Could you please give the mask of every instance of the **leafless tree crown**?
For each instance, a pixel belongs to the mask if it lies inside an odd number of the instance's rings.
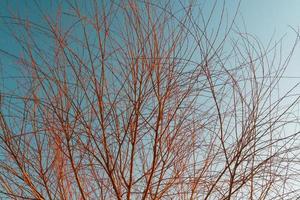
[[[281,56],[280,41],[264,45],[254,36],[241,30],[237,25],[238,3],[229,18],[225,1],[214,1],[210,9],[204,9],[202,4],[173,1],[136,1],[130,0],[108,1],[76,1],[66,0],[61,3],[52,2],[51,10],[46,10],[42,3],[34,0],[31,6],[36,10],[34,19],[8,10],[9,15],[1,16],[1,24],[12,38],[11,43],[19,48],[15,50],[2,46],[0,51],[2,84],[0,104],[0,197],[7,199],[37,199],[41,200],[98,199],[106,200],[155,199],[274,199],[295,198],[299,192],[297,164],[299,158],[296,142],[299,133],[292,128],[298,122],[293,110],[299,99],[291,90],[283,94],[278,89],[278,83],[288,65],[294,46],[287,57]]]

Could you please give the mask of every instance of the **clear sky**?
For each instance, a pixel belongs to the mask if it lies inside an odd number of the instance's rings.
[[[281,37],[285,35],[283,42],[284,46],[283,50],[284,55],[288,53],[290,45],[295,39],[296,35],[292,28],[297,29],[300,27],[300,0],[242,0],[240,6],[239,12],[237,16],[237,23],[242,25],[244,22],[247,33],[256,35],[263,43],[267,43],[273,35],[273,42],[278,41]],[[0,1],[0,16],[8,16],[10,11],[16,11],[23,15],[28,16],[35,21],[40,20],[40,16],[37,8],[34,3],[34,0],[25,0],[23,1],[15,0]],[[300,45],[298,45],[294,55],[286,72],[286,76],[300,77]],[[17,46],[13,43],[11,39],[4,29],[0,27],[0,48],[13,52],[17,52]],[[229,14],[234,11],[238,4],[238,0],[226,0],[226,6]],[[42,1],[42,6],[50,12],[53,7],[53,1]],[[209,7],[214,1],[210,0],[200,0],[195,2],[205,5]],[[300,78],[283,83],[287,85],[291,84],[291,82],[300,81]],[[0,58],[2,65],[6,62],[2,55]],[[218,1],[222,3],[222,0]]]
[[[288,45],[292,43],[296,36],[294,32],[291,27],[297,30],[300,26],[300,0],[244,0],[241,4],[239,17],[243,18],[248,32],[256,35],[263,41],[268,41],[273,34],[275,34],[273,39],[278,40],[285,35],[284,40],[285,48],[287,54],[288,49]],[[286,75],[293,76],[300,76],[300,46],[298,45]]]
[[[283,41],[283,57],[287,55],[296,36],[295,30],[300,29],[300,0],[242,0],[240,6],[238,14],[236,19],[236,23],[241,26],[244,24],[245,32],[255,35],[266,45],[273,35],[273,41],[274,43],[279,40],[284,36]],[[27,16],[32,20],[36,22],[41,22],[41,16],[33,0],[4,0],[0,2],[0,17],[11,15],[10,11],[18,13],[23,16]],[[285,74],[288,78],[282,79],[280,86],[280,92],[282,94],[294,85],[300,81],[300,44],[299,42]],[[20,72],[17,72],[14,67],[15,63],[9,61],[6,56],[0,53],[0,89],[2,93],[6,89],[10,90],[16,86],[14,79],[4,77],[18,76]],[[4,50],[17,55],[20,55],[20,50],[3,25],[3,20],[0,19],[0,49]],[[55,14],[55,9],[51,2],[56,2],[56,0],[51,1],[49,0],[35,0],[42,3],[42,8],[51,14]],[[233,15],[238,4],[239,0],[226,0],[226,6],[228,14],[232,16]],[[195,2],[211,8],[213,0],[195,0]],[[300,95],[300,89],[299,87],[295,89]],[[191,0],[180,0],[184,2],[188,2]],[[219,12],[214,14],[219,17]],[[293,129],[299,128],[296,125]],[[177,0],[169,0],[172,1],[177,2]],[[205,11],[209,12],[209,10],[203,9]],[[218,2],[222,2],[222,0],[218,0]],[[286,104],[290,104],[290,102],[286,102]]]
[[[300,29],[300,0],[245,0],[241,2],[240,12],[240,16],[242,16],[244,20],[246,25],[247,31],[256,35],[263,41],[267,41],[274,33],[274,40],[279,40],[280,37],[284,36],[283,43],[283,54],[287,55],[296,36],[295,32],[291,28],[292,26],[295,30]],[[290,62],[285,74],[288,78],[283,78],[280,83],[280,88],[282,93],[288,90],[300,81],[300,43],[296,47],[294,54]],[[295,90],[295,93],[300,94],[300,89],[298,86]]]

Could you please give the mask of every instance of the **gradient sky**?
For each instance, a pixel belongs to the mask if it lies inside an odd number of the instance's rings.
[[[291,27],[297,30],[300,26],[300,0],[242,0],[240,6],[239,12],[237,16],[237,23],[241,25],[245,24],[246,31],[257,36],[263,43],[267,43],[273,35],[273,42],[277,41],[284,35],[283,45],[284,43],[283,54],[287,55],[296,36],[296,34]],[[5,16],[9,15],[9,11],[18,12],[22,15],[28,16],[35,21],[40,21],[40,16],[33,0],[25,0],[23,1],[15,0],[0,1],[0,15]],[[299,77],[299,78],[293,78],[293,81],[283,81],[283,84],[288,87],[296,82],[300,80],[300,46],[298,45],[294,55],[286,72],[286,76]],[[17,52],[18,50],[17,46],[13,43],[9,35],[4,28],[0,26],[0,48],[13,52]],[[238,0],[228,0],[226,3],[228,13],[233,12],[237,6]],[[42,1],[42,5],[49,13],[54,6],[48,1]],[[208,0],[200,0],[197,3],[210,7],[214,1]],[[0,60],[2,64],[7,62],[1,55]],[[16,72],[4,66],[5,71],[9,69],[12,75]],[[7,72],[1,75],[2,77],[8,74]]]
[[[283,57],[287,56],[294,41],[297,36],[295,30],[300,30],[300,0],[242,0],[236,18],[236,22],[237,26],[241,27],[241,30],[256,36],[262,43],[267,44],[271,38],[273,43],[279,40],[284,36],[283,41]],[[10,16],[10,11],[18,13],[23,16],[28,16],[32,21],[40,23],[42,18],[33,0],[2,0],[0,4],[0,49],[15,55],[20,55],[21,49],[13,40],[9,32],[3,24],[1,17]],[[6,57],[7,56],[0,52],[0,94],[4,91],[13,89],[16,85],[14,81],[17,79],[8,78],[11,76],[17,76],[21,74],[12,67],[17,64]],[[286,78],[281,81],[280,92],[282,94],[294,85],[300,81],[300,42],[299,42],[285,74]],[[239,0],[226,0],[226,7],[229,17],[233,15],[238,4]],[[51,14],[55,14],[55,8],[50,2],[50,0],[36,0],[36,2],[41,2],[42,8],[44,10]],[[196,3],[203,4],[203,6],[211,7],[214,1],[212,0],[195,0]],[[210,28],[214,28],[213,26],[219,22],[217,21],[213,21]],[[300,85],[295,91],[300,95]],[[43,45],[47,46],[47,41],[40,41]],[[209,12],[209,9],[203,8],[204,12]],[[180,1],[188,2],[191,0],[181,0]],[[174,2],[179,0],[169,0]],[[219,13],[214,13],[218,16],[219,16]],[[295,129],[299,127],[291,127]]]
[[[291,27],[297,30],[300,26],[300,0],[245,0],[241,4],[240,11],[240,15],[238,15],[244,19],[246,25],[247,31],[258,36],[262,41],[267,41],[274,33],[274,39],[278,40],[285,35],[284,40],[285,47],[286,49],[285,53],[288,53],[288,47],[294,40],[296,36],[295,32],[294,32]],[[293,76],[300,76],[300,46],[298,45],[286,75]]]

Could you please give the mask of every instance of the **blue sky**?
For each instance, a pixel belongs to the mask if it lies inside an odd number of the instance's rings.
[[[293,28],[297,30],[300,25],[300,0],[242,0],[236,20],[236,23],[241,26],[245,24],[241,29],[251,34],[256,35],[263,43],[267,44],[273,35],[273,43],[279,40],[284,36],[283,43],[283,57],[286,57],[296,36]],[[18,12],[20,15],[27,16],[33,21],[37,22],[41,22],[41,16],[37,8],[34,4],[34,0],[5,0],[0,2],[0,16],[5,16],[10,15],[8,11]],[[17,76],[20,74],[13,66],[17,64],[6,57],[7,56],[0,53],[0,95],[2,88],[7,88],[11,89],[15,86],[14,79],[5,79],[2,77]],[[283,79],[281,85],[283,93],[295,84],[300,81],[300,42],[286,72],[286,76],[292,76],[295,78]],[[13,54],[20,55],[20,48],[13,40],[3,25],[3,22],[0,18],[0,49],[7,51]],[[233,15],[239,0],[227,0],[226,8],[229,15]],[[42,0],[42,9],[46,9],[48,13],[53,14],[55,10],[49,0]],[[200,4],[202,3],[210,7],[213,0],[197,0]],[[38,41],[42,43],[47,44],[45,41]],[[296,89],[300,92],[300,87]],[[169,0],[173,2],[178,0]],[[189,0],[180,0],[188,2]],[[54,3],[57,0],[53,0]]]
[[[295,39],[296,35],[292,28],[296,29],[296,30],[300,28],[300,0],[246,0],[241,2],[240,14],[243,18],[246,25],[247,31],[256,35],[260,38],[261,41],[267,41],[274,33],[274,40],[279,40],[280,37],[284,36],[283,41],[283,55],[287,55],[290,51],[291,45]],[[289,78],[283,78],[279,84],[280,92],[283,94],[300,81],[300,45],[298,44],[291,60],[285,74]],[[300,88],[296,87],[294,92],[297,94],[300,94]]]
[[[244,23],[247,32],[256,35],[263,43],[267,43],[273,35],[273,42],[277,41],[284,35],[283,46],[283,54],[287,55],[290,47],[296,36],[295,32],[290,28],[298,29],[300,26],[300,0],[242,0],[240,6],[239,12],[237,16],[237,23],[241,25]],[[27,16],[37,22],[42,18],[33,0],[17,1],[19,0],[7,0],[0,2],[0,15],[3,16],[9,15],[9,11],[17,12],[21,15]],[[286,76],[300,77],[300,52],[300,45],[298,45],[294,55],[286,72]],[[0,48],[13,52],[17,52],[18,50],[17,46],[13,43],[9,35],[4,28],[0,26]],[[238,0],[227,0],[226,5],[229,15],[233,13],[238,4]],[[51,13],[54,7],[52,1],[42,1],[42,8]],[[210,7],[214,1],[208,0],[199,0],[197,3]],[[283,81],[283,84],[287,86],[293,82],[300,80],[300,78],[287,82]],[[2,55],[0,58],[1,63],[7,63],[4,57]],[[11,74],[15,73],[12,68],[8,70]],[[3,68],[7,71],[7,66]],[[219,0],[218,3],[223,1]]]
[[[257,35],[261,41],[268,41],[274,33],[274,40],[278,40],[284,35],[284,53],[287,54],[290,45],[294,40],[296,35],[292,28],[297,29],[300,27],[300,1],[298,0],[244,0],[241,4],[239,15],[239,18],[243,18],[248,32]],[[300,49],[298,45],[289,67],[285,75],[292,76],[300,76],[300,55]]]

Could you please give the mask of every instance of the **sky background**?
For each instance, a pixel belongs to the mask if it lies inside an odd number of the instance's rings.
[[[244,19],[246,26],[248,32],[256,35],[263,41],[268,41],[274,33],[274,40],[278,40],[284,35],[284,42],[285,46],[284,50],[286,55],[288,53],[290,44],[294,41],[296,35],[292,28],[297,29],[300,27],[300,0],[244,0],[241,4],[239,16]],[[291,61],[289,68],[286,73],[286,75],[291,76],[300,76],[300,49],[298,44],[297,46],[296,51]]]
[[[300,29],[300,0],[242,0],[236,18],[236,23],[239,25],[245,25],[245,31],[256,36],[263,43],[267,44],[271,38],[274,43],[279,40],[284,36],[283,41],[283,57],[287,56],[294,41],[297,35],[294,30]],[[0,2],[0,16],[8,16],[10,11],[17,12],[21,15],[27,16],[37,23],[41,20],[38,10],[34,4],[34,0],[4,0]],[[300,81],[300,44],[299,42],[285,74],[286,78],[282,79],[280,87],[283,93]],[[6,78],[20,73],[13,67],[14,63],[7,59],[4,55],[0,53],[0,79],[0,94],[3,87],[4,88],[14,88],[16,79]],[[19,55],[20,49],[15,43],[3,25],[0,18],[0,49],[3,49],[8,52]],[[227,12],[233,16],[238,3],[238,0],[227,0],[226,3]],[[51,13],[55,13],[49,0],[41,0],[44,9]],[[214,0],[194,0],[196,2],[210,7],[213,1]],[[300,95],[300,86],[296,90]],[[173,2],[178,0],[169,0]],[[187,2],[190,0],[181,0]]]
[[[261,42],[266,44],[273,35],[273,41],[275,42],[284,36],[283,41],[283,56],[287,55],[296,37],[296,34],[292,28],[297,29],[300,27],[300,0],[242,0],[236,20],[237,24],[241,25],[245,25],[245,31],[258,37]],[[22,1],[16,0],[6,0],[0,2],[0,16],[8,16],[10,11],[16,11],[22,15],[28,16],[35,21],[39,21],[40,17],[38,10],[34,3],[34,0],[26,0]],[[299,43],[291,60],[285,75],[289,77],[294,77],[287,80],[283,80],[281,86],[288,88],[300,80],[300,45]],[[0,26],[0,49],[4,49],[11,52],[17,52],[18,48],[11,39],[9,35],[4,28]],[[8,75],[8,71],[12,75],[16,73],[12,68],[8,69],[9,66],[2,65],[8,63],[2,55],[0,58],[0,63],[6,72],[0,72],[2,77]],[[229,15],[234,13],[238,4],[238,0],[227,0],[226,5],[227,11]],[[50,1],[42,1],[43,10],[45,8],[50,14],[53,9],[53,3]],[[208,0],[200,0],[196,2],[205,6],[210,7],[214,1]],[[2,84],[4,84],[4,79],[2,78]],[[15,84],[11,82],[10,85]],[[219,0],[218,3],[223,1]]]

